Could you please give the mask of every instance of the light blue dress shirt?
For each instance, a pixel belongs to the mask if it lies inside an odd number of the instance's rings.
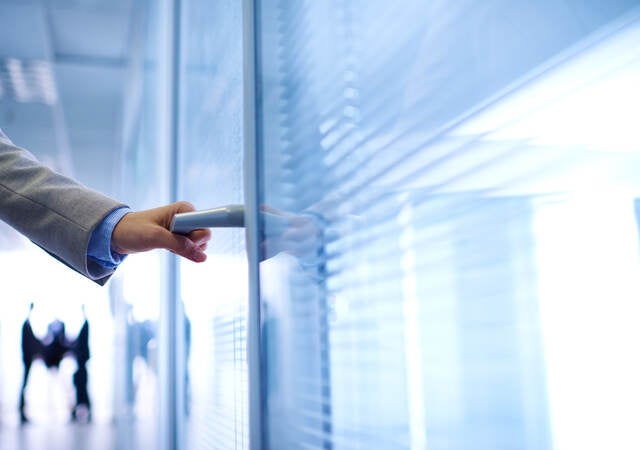
[[[111,237],[116,224],[128,213],[132,210],[127,207],[122,207],[116,209],[106,216],[103,220],[94,230],[90,238],[87,251],[87,258],[92,260],[104,267],[110,269],[115,269],[127,256],[116,252],[111,249]]]

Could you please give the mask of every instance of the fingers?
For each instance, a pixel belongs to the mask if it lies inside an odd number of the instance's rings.
[[[165,236],[166,242],[165,248],[176,254],[195,262],[201,262],[205,261],[207,256],[204,252],[211,237],[211,231],[208,229],[199,229],[191,232],[186,236],[175,234],[168,231]],[[178,213],[194,211],[195,207],[190,203],[185,201],[181,201],[169,205],[171,208],[171,218]]]
[[[202,262],[206,260],[207,256],[204,251],[206,247],[208,239],[205,239],[198,242],[195,242],[188,237],[171,233],[167,231],[167,235],[165,237],[163,247],[178,255],[195,262]]]
[[[116,226],[112,234],[111,245],[113,250],[123,254],[136,253],[160,248],[167,249],[176,254],[196,262],[201,262],[207,260],[204,252],[211,237],[211,231],[207,229],[194,230],[186,236],[171,233],[169,229],[171,221],[175,214],[196,210],[190,202],[182,201],[158,208],[137,212],[132,212],[124,216]]]
[[[198,229],[189,233],[187,237],[198,246],[204,244],[206,247],[206,243],[210,240],[211,236],[211,231],[208,229]]]

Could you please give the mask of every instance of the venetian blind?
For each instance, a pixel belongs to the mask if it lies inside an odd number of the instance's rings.
[[[262,263],[260,270],[263,308],[265,441],[270,449],[402,449],[556,448],[559,439],[581,446],[589,443],[589,433],[577,433],[564,414],[581,408],[561,393],[571,391],[571,383],[559,375],[570,355],[550,345],[562,312],[558,305],[574,296],[590,298],[589,288],[573,294],[571,272],[559,278],[553,261],[595,261],[597,278],[619,281],[593,254],[565,246],[576,229],[590,230],[592,240],[607,239],[622,253],[637,244],[635,234],[619,231],[628,241],[612,240],[619,224],[632,224],[640,147],[632,112],[637,116],[640,24],[635,1],[370,1],[263,1],[258,1],[258,86],[261,202],[296,214],[312,214],[322,231],[313,255],[282,252]],[[611,197],[593,198],[593,186]],[[575,228],[552,226],[563,218]],[[582,209],[585,198],[598,208]]]

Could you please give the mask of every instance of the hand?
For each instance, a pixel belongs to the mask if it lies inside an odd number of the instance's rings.
[[[267,205],[261,205],[262,218],[264,219],[262,239],[260,243],[262,257],[266,259],[270,258],[281,252],[285,252],[302,260],[314,260],[317,256],[323,239],[321,223],[310,214],[295,214],[277,209]]]
[[[210,229],[201,229],[195,230],[185,236],[171,233],[169,229],[172,218],[177,213],[187,212],[195,210],[192,204],[182,201],[165,206],[137,212],[128,213],[118,223],[113,231],[111,243],[112,250],[122,254],[128,254],[163,248],[195,262],[202,262],[206,260],[206,255],[204,251],[211,236]]]

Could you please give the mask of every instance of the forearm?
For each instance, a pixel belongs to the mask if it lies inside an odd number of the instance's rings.
[[[105,281],[112,271],[87,260],[87,248],[92,231],[108,213],[122,205],[118,202],[83,186],[72,180],[54,172],[38,163],[31,154],[0,138],[0,218],[60,260],[82,274],[96,281]]]

